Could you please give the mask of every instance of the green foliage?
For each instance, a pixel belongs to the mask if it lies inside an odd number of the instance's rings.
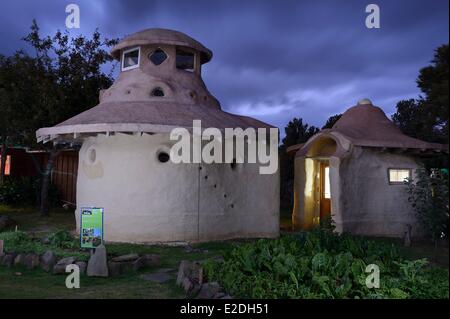
[[[397,105],[397,111],[391,118],[405,134],[431,142],[435,142],[448,143],[448,138],[449,134],[448,127],[449,105],[449,65],[448,44],[440,46],[436,50],[431,65],[421,69],[417,80],[417,84],[424,96],[420,96],[417,100],[413,99],[400,101]]]
[[[28,233],[20,231],[15,232],[0,232],[0,239],[4,240],[4,248],[6,252],[27,253],[35,253],[40,255],[45,253],[47,250],[51,250],[60,258],[69,256],[73,256],[80,260],[87,260],[88,256],[87,253],[82,252],[77,248],[79,247],[78,240],[72,237],[68,232],[60,231],[50,234],[49,237],[50,244],[44,244],[40,238],[33,238]]]
[[[33,188],[33,184],[30,179],[26,178],[18,179],[14,179],[8,178],[0,186],[0,203],[8,205],[23,204],[29,204],[34,202],[36,198]]]
[[[50,244],[56,247],[73,249],[78,247],[79,246],[79,242],[72,237],[69,232],[65,231],[58,231],[49,235],[48,238]]]
[[[409,181],[409,185],[408,189],[409,195],[409,199],[420,223],[430,238],[436,242],[441,238],[448,229],[449,215],[449,186],[448,173],[440,170],[432,170],[431,173],[424,169],[418,169],[416,172],[416,179]]]
[[[205,272],[208,279],[219,281],[229,293],[239,298],[367,298],[448,298],[448,272],[427,267],[425,260],[407,261],[401,259],[394,245],[369,240],[345,234],[339,235],[320,228],[307,233],[303,232],[297,235],[284,236],[275,240],[263,240],[238,246],[224,256],[224,261],[209,260],[205,264]],[[370,289],[364,284],[368,274],[365,270],[368,264],[377,264],[380,268],[380,289]]]
[[[41,186],[40,179],[27,177],[22,178],[11,178],[5,179],[4,183],[0,185],[0,204],[11,205],[39,205],[39,197]],[[50,185],[49,196],[49,201],[52,206],[55,206],[59,203],[60,195],[59,191],[55,185]]]

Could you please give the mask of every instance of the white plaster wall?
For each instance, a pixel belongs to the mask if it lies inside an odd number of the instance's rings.
[[[83,144],[79,154],[79,167],[77,183],[77,209],[75,213],[78,227],[81,207],[89,206],[104,207],[105,211],[104,222],[106,241],[124,242],[146,242],[201,241],[242,237],[271,237],[278,236],[279,206],[279,174],[259,175],[257,164],[237,164],[236,170],[232,170],[229,164],[208,164],[210,165],[161,163],[157,159],[157,155],[160,150],[170,151],[171,142],[167,134],[144,135],[140,136],[118,134],[113,136],[100,135],[88,138]],[[96,158],[94,162],[90,161],[89,156],[91,148],[95,148]],[[203,178],[208,174],[208,180]]]
[[[407,185],[390,185],[388,181],[388,168],[409,168],[414,170],[421,166],[414,158],[400,154],[384,153],[366,148],[354,147],[351,156],[344,159],[340,162],[339,171],[340,196],[338,206],[342,230],[356,234],[376,236],[402,237],[407,224],[413,225],[412,236],[420,236],[421,231],[417,223],[413,209],[408,201]]]

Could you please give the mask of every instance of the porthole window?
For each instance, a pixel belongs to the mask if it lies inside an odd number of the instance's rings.
[[[164,91],[160,88],[156,88],[151,92],[151,96],[162,97],[164,97],[165,96]]]
[[[195,64],[195,54],[181,49],[177,48],[176,53],[176,68],[191,72],[194,72]]]
[[[150,52],[149,58],[151,62],[155,65],[159,65],[162,64],[167,58],[167,54],[161,49],[159,48],[157,49],[151,53]]]
[[[169,161],[170,159],[170,157],[168,153],[166,152],[159,152],[157,157],[159,162],[161,163],[165,163]]]
[[[140,55],[140,48],[134,48],[124,51],[123,50],[122,59],[122,71],[124,71],[132,69],[139,67]]]

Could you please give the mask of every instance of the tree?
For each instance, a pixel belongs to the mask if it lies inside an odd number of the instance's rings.
[[[330,117],[329,117],[325,124],[322,128],[323,129],[331,129],[334,125],[342,116],[342,114],[337,114]]]
[[[294,158],[286,153],[288,147],[305,142],[320,130],[314,126],[310,126],[300,118],[295,118],[288,123],[288,124],[285,128],[285,136],[282,140],[282,143],[279,148],[280,168],[280,193],[281,205],[288,208],[292,205],[293,193],[294,163]]]
[[[42,215],[48,215],[48,192],[51,173],[55,159],[61,150],[61,145],[50,143],[37,146],[35,138],[35,131],[41,127],[52,126],[73,116],[97,104],[100,89],[109,87],[113,83],[112,75],[113,69],[107,75],[100,69],[104,64],[114,60],[105,49],[117,43],[116,39],[103,39],[97,29],[89,39],[81,35],[71,39],[68,34],[57,31],[53,37],[41,37],[37,23],[33,21],[30,33],[22,39],[34,49],[34,54],[30,55],[22,51],[18,51],[9,61],[12,67],[8,80],[3,82],[6,87],[1,100],[3,105],[10,105],[15,119],[16,126],[9,125],[13,131],[19,132],[23,142],[27,146],[43,148],[48,151],[49,157],[46,167],[41,173],[42,177],[40,208]]]
[[[285,136],[282,141],[282,143],[286,148],[293,145],[306,142],[306,141],[320,130],[314,126],[309,126],[307,123],[303,124],[303,120],[300,118],[295,118],[289,122],[285,129]]]
[[[430,65],[421,69],[417,80],[417,84],[424,96],[420,96],[416,99],[405,100],[398,102],[396,112],[392,117],[393,122],[398,125],[405,134],[431,142],[435,142],[448,143],[449,139],[448,135],[449,97],[449,84],[448,80],[449,74],[449,66],[448,45],[442,45],[436,49],[434,57]]]
[[[429,171],[425,169],[420,169],[416,171],[416,180],[409,181],[409,200],[416,213],[418,219],[425,232],[434,243],[435,247],[434,257],[437,258],[437,249],[439,241],[448,229],[449,213],[449,195],[448,172],[436,169]]]

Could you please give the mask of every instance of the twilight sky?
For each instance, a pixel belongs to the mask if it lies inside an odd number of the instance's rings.
[[[342,112],[361,98],[367,97],[390,114],[394,112],[397,100],[418,97],[419,92],[415,82],[420,68],[426,66],[432,58],[434,48],[448,42],[449,0],[397,0],[393,1],[367,0],[324,1],[314,0],[259,0],[197,1],[163,0],[159,1],[105,0],[68,1],[54,0],[2,0],[0,8],[0,54],[10,54],[20,48],[27,49],[20,38],[28,33],[33,18],[37,19],[43,35],[53,35],[57,29],[65,30],[65,6],[70,3],[78,3],[81,13],[81,29],[70,29],[71,35],[80,33],[90,36],[97,26],[104,37],[118,37],[151,27],[167,28],[181,31],[196,39],[213,51],[214,57],[203,69],[203,78],[211,93],[219,99],[224,110],[257,118],[280,127],[281,131],[292,117],[302,117],[307,123],[321,127],[329,116]],[[365,25],[365,6],[371,3],[379,4],[381,12],[381,29],[367,29]]]

